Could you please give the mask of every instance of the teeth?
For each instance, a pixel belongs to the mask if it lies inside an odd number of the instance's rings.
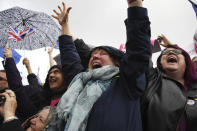
[[[50,82],[56,82],[56,79],[50,79]]]
[[[100,63],[101,62],[95,61],[92,63],[93,70],[94,69],[102,67]]]
[[[99,65],[101,64],[96,62],[92,64],[94,66]]]

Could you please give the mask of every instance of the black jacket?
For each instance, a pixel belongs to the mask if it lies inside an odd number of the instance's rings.
[[[182,85],[182,84],[170,78],[159,70],[160,69],[156,68],[151,67],[148,73],[147,72],[148,85],[145,91],[145,93],[142,99],[142,117],[143,121],[144,131],[177,131],[179,122],[181,118],[181,117],[185,112],[186,118],[186,123],[187,131],[197,131],[197,100],[194,99],[197,98],[197,85],[193,83],[192,83],[187,87],[188,89],[187,93]]]
[[[0,131],[26,131],[21,127],[20,122],[19,120],[13,120],[8,122],[7,122],[0,125]]]
[[[140,98],[143,93],[145,86],[146,86],[145,73],[148,69],[148,66],[151,53],[150,34],[150,23],[147,14],[147,10],[144,8],[137,7],[133,7],[128,9],[128,18],[126,22],[127,34],[127,42],[126,46],[127,48],[127,52],[121,61],[120,66],[120,79],[114,79],[111,85],[108,90],[104,92],[94,105],[91,111],[88,122],[86,130],[89,131],[141,131],[142,129],[141,123],[140,102]],[[73,43],[71,36],[64,35],[59,37],[61,58],[62,66],[65,74],[67,74],[64,79],[69,86],[69,82],[70,83],[74,76],[81,72],[85,69],[81,63],[79,55]]]

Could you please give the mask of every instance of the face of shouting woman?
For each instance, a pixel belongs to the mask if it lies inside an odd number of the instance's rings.
[[[109,53],[102,49],[96,49],[96,50],[92,52],[89,62],[89,64],[88,68],[91,70],[102,67],[107,65],[111,65],[115,66],[115,64],[113,60],[110,56]]]
[[[55,92],[61,91],[64,87],[63,84],[63,75],[61,71],[57,68],[53,68],[49,73],[49,78],[48,78],[50,89]]]
[[[168,48],[163,51],[162,52],[161,63],[162,67],[166,74],[173,73],[182,74],[184,76],[185,71],[186,67],[185,57],[183,55],[181,50],[173,48]]]

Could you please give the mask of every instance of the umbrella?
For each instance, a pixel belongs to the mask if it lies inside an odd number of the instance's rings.
[[[57,42],[54,47],[54,49],[59,49],[59,42]],[[54,45],[52,44],[49,46],[52,47]]]
[[[18,7],[14,7],[0,12],[0,47],[5,48],[3,47],[8,47],[14,49],[18,49],[31,50],[40,48],[48,46],[52,43],[58,42],[57,41],[58,37],[60,34],[60,29],[52,17],[42,12],[33,11],[25,9]]]
[[[12,49],[12,55],[14,60],[17,65],[20,60],[22,56],[17,52],[16,51]],[[0,48],[0,58],[1,56],[4,60],[5,59],[4,52],[4,48]]]

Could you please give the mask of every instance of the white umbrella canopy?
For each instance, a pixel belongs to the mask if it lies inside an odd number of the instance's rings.
[[[42,12],[39,12],[25,9],[18,7],[14,7],[0,12],[0,47],[5,48],[3,47],[8,47],[13,49],[32,50],[48,46],[52,43],[56,43],[59,35],[60,35],[60,29],[52,17]]]

